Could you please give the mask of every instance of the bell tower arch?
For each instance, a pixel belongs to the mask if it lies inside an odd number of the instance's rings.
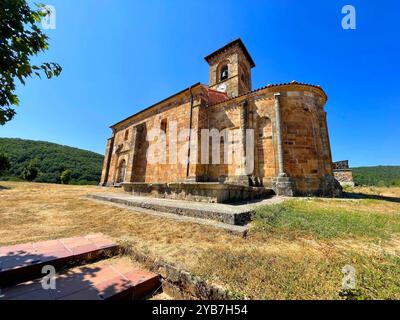
[[[251,69],[256,66],[253,60],[247,50],[241,39],[236,39],[228,44],[207,56],[205,58],[209,65],[209,87],[212,89],[227,93],[230,98],[235,97],[248,92],[252,91],[251,76]]]

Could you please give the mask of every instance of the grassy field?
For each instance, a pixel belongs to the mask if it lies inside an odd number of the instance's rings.
[[[205,226],[154,217],[86,199],[85,194],[100,192],[119,192],[120,190],[102,188],[91,186],[76,186],[7,182],[0,182],[0,245],[19,243],[98,232],[105,233],[124,243],[186,269],[210,281],[232,290],[238,298],[265,299],[400,299],[400,188],[358,188],[347,190],[354,199],[330,199],[302,198],[290,200],[282,204],[259,209],[248,236],[243,238]],[[342,291],[342,268],[346,265],[352,265],[356,271],[356,289],[349,292]]]

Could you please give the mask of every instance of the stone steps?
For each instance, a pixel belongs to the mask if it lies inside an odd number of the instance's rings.
[[[111,258],[119,253],[120,247],[107,237],[99,234],[82,237],[67,238],[33,243],[22,244],[0,248],[0,300],[98,300],[121,299],[126,300],[139,299],[151,294],[160,286],[159,278],[156,274],[141,270],[132,264],[128,258]],[[57,272],[55,279],[56,288],[47,290],[43,288],[41,281],[46,274],[42,274],[43,266],[53,266]]]
[[[40,279],[22,283],[3,289],[0,296],[0,300],[138,300],[150,295],[157,291],[160,286],[159,276],[153,273],[141,270],[134,266],[128,258],[113,258],[95,263],[73,268],[60,273],[55,278],[56,289],[43,289],[42,284]]]
[[[160,212],[168,213],[195,218],[212,220],[231,225],[243,226],[249,223],[254,213],[254,207],[247,203],[243,204],[231,204],[207,203],[187,201],[146,197],[133,196],[129,194],[115,193],[113,194],[92,194],[88,195],[89,198],[106,202],[119,204],[136,208],[140,208]],[[254,203],[264,203],[261,201],[254,201]]]
[[[113,256],[118,253],[120,247],[111,240],[111,239],[100,234],[86,236],[44,241],[35,243],[30,243],[14,245],[0,248],[0,287],[7,286],[40,277],[43,266],[47,265],[51,265],[57,270],[72,266],[94,261]]]

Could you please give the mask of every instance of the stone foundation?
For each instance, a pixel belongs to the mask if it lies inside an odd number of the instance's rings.
[[[179,183],[121,183],[125,191],[136,196],[148,196],[157,198],[161,198],[183,200],[212,203],[224,203],[245,201],[250,200],[264,198],[273,194],[273,190],[260,187],[255,187],[222,183],[192,182],[181,182]]]
[[[290,178],[286,176],[282,176],[280,177],[274,178],[272,183],[274,192],[279,196],[286,196],[290,197],[294,196],[294,189],[293,180]]]
[[[340,197],[342,194],[342,187],[338,181],[331,175],[327,173],[323,178],[315,177],[294,178],[284,177],[278,177],[273,180],[273,188],[277,195],[290,196],[311,196],[334,197]]]

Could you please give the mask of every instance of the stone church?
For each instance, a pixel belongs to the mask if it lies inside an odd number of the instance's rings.
[[[289,196],[306,195],[339,196],[342,189],[334,177],[326,114],[324,108],[328,97],[320,86],[293,81],[288,83],[272,84],[253,90],[251,76],[255,63],[241,40],[236,39],[204,58],[209,65],[209,85],[197,83],[111,126],[112,136],[108,139],[101,180],[102,186],[122,186],[125,191],[137,195],[210,202],[226,202],[247,200],[273,194]],[[232,139],[226,139],[227,134],[220,134],[217,156],[226,155],[224,151],[227,145],[243,153],[232,161],[220,161],[208,160],[209,154],[214,153],[215,147],[205,144],[201,134],[205,129],[231,133],[235,132]],[[167,159],[157,163],[149,161],[148,154],[154,142],[148,136],[151,129],[159,129],[167,136],[163,153]],[[179,129],[189,129],[188,137],[180,140],[169,129],[173,123]],[[168,161],[178,150],[185,147],[183,154],[188,156],[186,161]],[[247,140],[247,132],[252,132],[252,139]],[[198,161],[206,153],[206,161]],[[192,142],[198,142],[196,148],[192,147]]]

